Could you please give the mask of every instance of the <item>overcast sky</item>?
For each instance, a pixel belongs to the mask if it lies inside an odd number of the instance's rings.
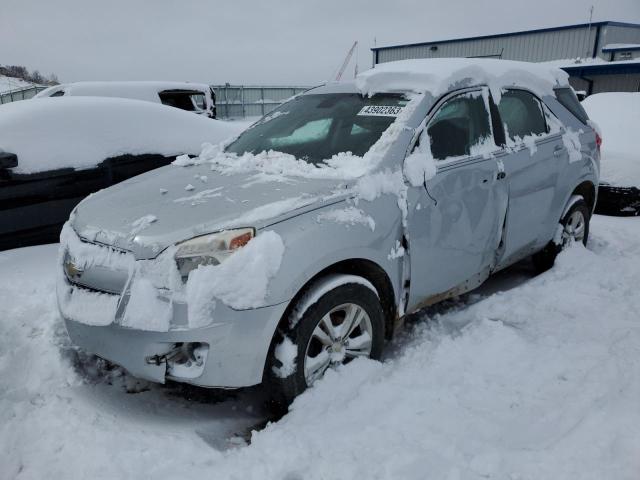
[[[361,70],[371,67],[371,48],[376,40],[378,46],[547,27],[589,21],[589,6],[594,5],[594,21],[613,20],[640,23],[640,0],[361,0],[273,1],[155,0],[0,0],[0,64],[19,64],[46,74],[56,73],[61,81],[98,80],[184,80],[213,83],[313,85],[333,77],[354,41],[359,40],[358,58]],[[345,77],[354,75],[352,63]]]

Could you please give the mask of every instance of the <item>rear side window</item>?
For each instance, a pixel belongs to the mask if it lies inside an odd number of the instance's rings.
[[[472,92],[455,97],[444,104],[433,117],[427,129],[431,144],[431,151],[434,158],[440,160],[450,157],[456,157],[470,155],[472,147],[478,145],[491,138],[491,131],[488,113],[486,109],[484,100],[480,92]]]
[[[162,104],[188,111],[193,111],[198,112],[206,109],[206,98],[202,92],[194,91],[168,90],[166,91],[159,92],[159,96]]]
[[[572,88],[560,88],[555,90],[556,99],[561,104],[583,123],[586,125],[589,118],[586,112],[580,103],[575,93]]]
[[[523,90],[508,90],[502,94],[500,102],[498,105],[498,110],[504,126],[506,136],[514,142],[518,139],[522,139],[527,136],[545,134],[548,130],[542,107],[539,100],[535,96],[528,92]]]

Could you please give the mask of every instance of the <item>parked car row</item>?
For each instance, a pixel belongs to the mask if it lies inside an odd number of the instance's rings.
[[[186,154],[198,155],[204,142],[218,142],[238,132],[238,128],[231,123],[213,120],[159,104],[120,98],[70,97],[66,98],[44,98],[11,103],[0,107],[0,249],[4,249],[57,241],[63,224],[75,206],[88,195],[126,179],[170,163],[177,155]]]
[[[156,382],[171,380],[209,387],[237,388],[267,382],[277,403],[286,405],[330,369],[359,357],[378,358],[399,317],[478,286],[494,273],[532,254],[539,269],[549,268],[561,248],[573,242],[586,242],[597,195],[601,142],[562,71],[525,63],[480,59],[441,59],[388,62],[360,75],[355,83],[326,84],[288,101],[230,142],[205,148],[200,156],[156,169],[93,194],[76,207],[62,233],[58,304],[70,337],[76,345],[120,365],[135,375]]]

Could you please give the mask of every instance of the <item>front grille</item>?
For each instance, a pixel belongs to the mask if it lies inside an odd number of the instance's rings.
[[[131,269],[133,258],[130,254],[122,253],[109,247],[100,245],[83,242],[82,248],[74,249],[67,249],[64,259],[63,270],[70,283],[95,291],[120,295],[126,287]]]

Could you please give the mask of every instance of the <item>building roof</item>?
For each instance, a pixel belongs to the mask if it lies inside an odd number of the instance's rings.
[[[608,52],[629,51],[633,51],[640,50],[640,44],[607,44],[602,48],[602,52]]]
[[[559,67],[572,76],[597,75],[622,74],[629,74],[640,73],[640,61],[628,60],[619,61],[599,63],[570,65]]]
[[[422,42],[406,44],[400,44],[370,48],[373,51],[409,47],[458,42],[472,40],[496,38],[521,35],[535,33],[539,33],[566,30],[567,29],[595,27],[608,25],[613,26],[623,26],[640,28],[640,24],[624,22],[610,21],[600,21],[602,22],[585,23],[537,29],[518,31],[505,33],[477,36],[458,38],[446,39],[435,41]]]

